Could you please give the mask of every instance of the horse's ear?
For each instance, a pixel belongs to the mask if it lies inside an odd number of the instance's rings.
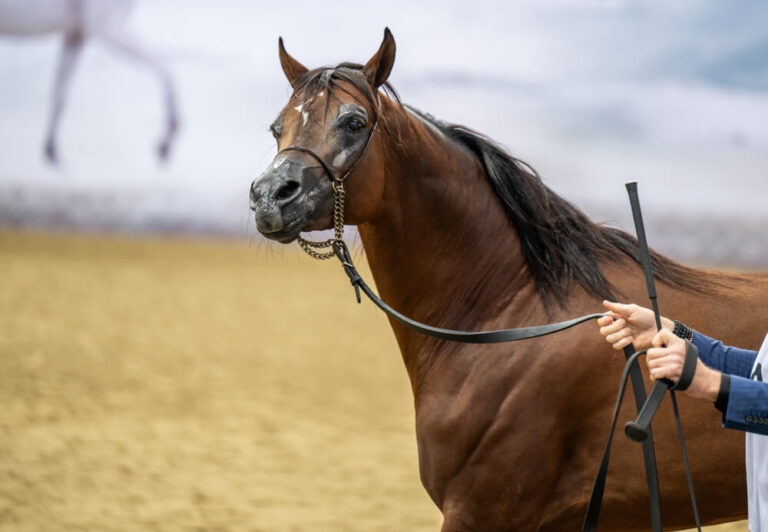
[[[295,88],[299,80],[308,70],[305,66],[300,63],[290,55],[286,51],[284,46],[282,37],[279,37],[279,56],[282,68],[289,82],[293,88]]]
[[[394,63],[396,50],[395,41],[388,27],[384,29],[384,37],[379,49],[374,55],[366,64],[363,69],[364,74],[375,89],[385,83],[391,72]]]

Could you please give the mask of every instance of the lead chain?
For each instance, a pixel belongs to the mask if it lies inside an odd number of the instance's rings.
[[[334,243],[343,241],[344,223],[344,213],[345,193],[342,181],[333,181],[332,185],[334,193],[333,208],[334,232],[334,238],[318,242],[306,240],[300,236],[297,239],[300,246],[309,256],[318,260],[326,260],[336,256],[333,249]],[[329,248],[329,251],[324,252],[316,251]]]

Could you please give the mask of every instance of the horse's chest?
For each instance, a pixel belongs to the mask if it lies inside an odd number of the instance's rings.
[[[477,466],[494,454],[491,449],[512,433],[498,415],[503,409],[504,400],[502,396],[494,400],[478,400],[474,393],[465,392],[453,395],[445,395],[420,402],[416,412],[416,430],[421,478],[425,487],[435,501],[439,505],[447,486],[458,477],[466,474],[466,469]]]

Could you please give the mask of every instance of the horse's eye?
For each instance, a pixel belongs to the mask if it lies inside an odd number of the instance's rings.
[[[362,129],[366,125],[360,118],[354,117],[349,119],[345,123],[345,127],[348,131],[352,132],[356,132]]]
[[[270,130],[273,136],[276,140],[279,140],[282,132],[281,127],[274,124],[270,126]]]

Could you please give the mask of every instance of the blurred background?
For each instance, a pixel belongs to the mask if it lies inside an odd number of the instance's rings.
[[[86,44],[73,78],[59,133],[60,166],[51,168],[40,157],[61,36],[0,40],[0,223],[16,226],[38,225],[143,231],[201,231],[242,236],[255,233],[247,207],[247,186],[275,154],[274,143],[266,128],[290,95],[277,58],[277,37],[282,34],[289,52],[310,67],[369,59],[380,42],[384,25],[391,27],[399,47],[391,81],[404,101],[447,121],[464,124],[490,136],[536,168],[549,186],[582,207],[597,219],[630,227],[624,181],[638,179],[652,245],[683,260],[757,268],[767,263],[766,224],[768,117],[768,42],[764,29],[768,8],[758,0],[723,4],[715,1],[620,1],[412,2],[393,0],[381,6],[360,2],[287,1],[276,4],[244,0],[220,2],[157,0],[137,3],[125,24],[171,73],[178,93],[181,129],[168,163],[158,164],[153,154],[163,121],[163,102],[157,79],[140,65],[125,60],[96,38]]]
[[[366,61],[376,50],[388,25],[399,47],[390,81],[404,101],[449,122],[461,123],[493,138],[538,170],[546,184],[599,220],[633,231],[624,182],[638,179],[650,246],[689,264],[748,270],[768,268],[768,34],[765,2],[560,0],[500,1],[297,1],[100,0],[73,70],[58,131],[58,165],[47,163],[43,151],[63,32],[54,15],[90,0],[0,0],[0,403],[0,525],[19,530],[101,529],[300,530],[436,529],[440,518],[418,483],[410,389],[385,319],[353,303],[341,272],[260,240],[248,207],[247,188],[276,152],[268,126],[291,94],[276,57],[279,35],[292,55],[309,67]],[[166,162],[156,158],[166,112],[160,72],[167,72],[176,96],[180,127]]]

